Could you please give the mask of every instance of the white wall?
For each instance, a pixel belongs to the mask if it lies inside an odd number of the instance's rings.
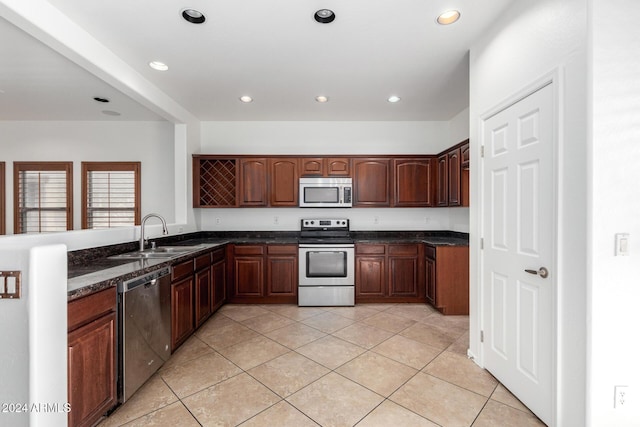
[[[263,122],[202,122],[201,152],[205,154],[383,154],[436,154],[449,146],[449,122],[420,122],[416,121],[394,122],[372,122],[364,121],[336,122],[310,121],[280,122],[261,121]]]
[[[557,401],[557,426],[583,426],[586,422],[585,386],[586,358],[586,264],[587,228],[586,224],[587,192],[586,98],[586,49],[587,33],[586,2],[582,0],[543,0],[535,1],[517,0],[496,22],[495,26],[472,47],[470,57],[470,109],[471,165],[480,165],[478,140],[480,140],[479,125],[481,116],[513,95],[522,91],[546,75],[555,71],[560,76],[556,86],[559,91],[559,144],[557,156],[558,178],[558,264],[556,274],[558,289],[557,295],[558,315],[557,373],[559,384]],[[479,339],[480,319],[479,314],[479,293],[480,262],[479,239],[481,235],[480,184],[480,167],[471,168],[470,248],[471,252],[470,299],[471,351],[478,359],[481,355]]]
[[[592,79],[590,83],[592,125],[590,139],[590,201],[589,283],[588,315],[590,331],[588,347],[588,426],[640,426],[640,370],[638,366],[638,336],[640,289],[638,278],[640,247],[640,167],[640,62],[637,54],[640,50],[640,33],[637,22],[640,15],[640,3],[636,1],[616,0],[590,0],[591,45],[589,63]],[[630,256],[614,256],[615,233],[631,233]],[[629,385],[628,404],[624,409],[613,409],[613,394],[615,385]]]
[[[14,402],[19,403],[29,403],[29,323],[28,319],[29,307],[29,287],[25,286],[22,298],[13,300],[0,300],[0,339],[2,343],[2,351],[0,351],[0,403]],[[23,280],[28,281],[29,251],[10,247],[4,248],[0,246],[0,270],[7,271],[21,271]],[[29,425],[28,414],[8,413],[0,413],[0,424],[3,425],[20,427]]]
[[[465,108],[464,110],[459,113],[450,120],[449,142],[446,148],[454,145],[464,140],[469,138],[470,133],[469,108]]]
[[[10,235],[13,231],[13,161],[70,161],[74,162],[73,179],[74,229],[81,229],[81,161],[138,161],[142,162],[141,173],[141,195],[142,213],[156,212],[162,214],[170,222],[175,222],[174,199],[166,196],[174,194],[174,125],[167,122],[6,122],[0,121],[0,133],[2,141],[0,158],[6,162],[6,187],[7,231]]]
[[[339,155],[354,154],[436,154],[468,137],[468,110],[464,110],[450,122],[235,122],[202,122],[201,154],[300,154],[304,155],[333,154]],[[246,208],[242,209],[200,209],[200,225],[203,230],[299,230],[301,218],[317,215],[324,216],[345,216],[351,219],[351,225],[353,230],[443,230],[468,231],[468,208],[413,208],[393,209],[389,208],[318,209],[281,208],[275,209]],[[456,210],[455,220],[452,225],[451,213]],[[456,129],[453,137],[451,127]]]

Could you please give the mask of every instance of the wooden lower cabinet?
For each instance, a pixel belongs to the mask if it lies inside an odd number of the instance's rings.
[[[394,244],[388,246],[388,273],[389,277],[388,281],[389,285],[388,292],[390,297],[411,297],[424,299],[424,292],[422,288],[424,270],[422,244]]]
[[[424,266],[422,244],[356,244],[355,266],[356,294],[356,303],[361,302],[425,302],[425,295],[423,287]]]
[[[233,253],[233,294],[229,298],[230,302],[239,303],[297,303],[298,269],[298,252],[297,245],[288,245],[235,245]]]
[[[269,245],[267,248],[267,266],[266,295],[270,297],[275,296],[286,296],[295,298],[297,296],[298,276],[298,249],[297,245]]]
[[[194,278],[191,276],[179,280],[171,284],[171,305],[172,311],[171,315],[172,333],[172,351],[174,351],[195,331],[194,316]]]
[[[68,399],[71,409],[68,415],[68,426],[90,426],[95,424],[103,414],[107,412],[117,404],[116,373],[116,291],[115,287],[73,301],[68,304]]]
[[[227,281],[226,256],[226,247],[222,247],[172,266],[171,305],[172,345],[172,351],[174,351],[191,336],[196,329],[200,326],[220,307],[226,302],[226,285]]]
[[[199,327],[204,321],[206,321],[211,314],[212,310],[212,294],[213,292],[211,276],[210,261],[206,266],[195,272],[195,328]]]
[[[226,301],[227,270],[226,265],[226,252],[224,248],[218,249],[212,252],[211,278],[213,291],[211,295],[211,307],[212,313],[222,306]]]
[[[426,281],[427,301],[445,315],[469,315],[469,246],[441,246],[427,245],[425,250],[426,254]]]

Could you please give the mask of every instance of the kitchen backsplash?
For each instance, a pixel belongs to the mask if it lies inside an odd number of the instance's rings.
[[[204,231],[227,231],[234,230],[243,231],[256,230],[291,231],[300,230],[300,219],[309,217],[332,218],[348,218],[353,231],[368,230],[376,231],[383,230],[446,230],[469,233],[469,208],[459,208],[405,208],[401,209],[385,208],[317,209],[295,208],[242,208],[220,209],[203,209],[198,211],[201,216],[200,229]]]

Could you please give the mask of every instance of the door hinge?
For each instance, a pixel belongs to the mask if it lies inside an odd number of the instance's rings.
[[[480,146],[480,154],[481,158],[484,158],[484,145]]]
[[[481,329],[480,334],[480,342],[483,343],[484,341],[484,333]]]

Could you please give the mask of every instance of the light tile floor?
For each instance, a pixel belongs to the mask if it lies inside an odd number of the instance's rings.
[[[133,397],[102,422],[99,426],[274,426],[278,427],[329,426],[545,426],[488,372],[481,369],[466,357],[468,338],[468,316],[443,316],[428,306],[420,304],[363,304],[352,307],[301,308],[294,305],[225,305],[201,327]]]

